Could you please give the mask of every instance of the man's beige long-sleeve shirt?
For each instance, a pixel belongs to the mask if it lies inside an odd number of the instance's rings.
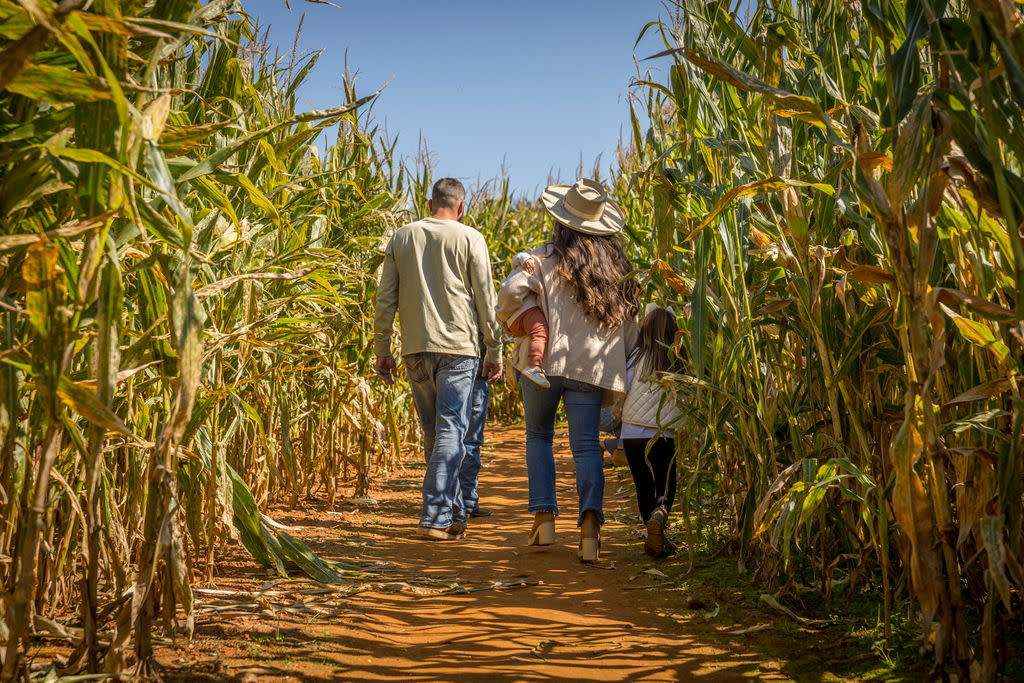
[[[486,348],[485,360],[497,363],[501,361],[500,331],[494,316],[496,297],[485,239],[477,230],[456,221],[426,218],[400,227],[388,242],[377,292],[374,328],[374,352],[378,357],[391,355],[392,340],[396,311],[401,321],[401,354],[435,352],[472,356],[481,355],[480,338]]]

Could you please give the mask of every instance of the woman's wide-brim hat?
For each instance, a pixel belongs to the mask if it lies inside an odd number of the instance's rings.
[[[550,185],[543,192],[540,199],[548,213],[556,220],[577,232],[593,235],[610,235],[620,232],[623,228],[625,220],[622,208],[610,198],[602,185],[594,180],[580,179],[573,185]]]

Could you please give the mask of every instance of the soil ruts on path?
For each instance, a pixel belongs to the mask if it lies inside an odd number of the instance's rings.
[[[655,563],[643,555],[627,469],[608,466],[601,562],[591,567],[578,562],[574,470],[563,428],[556,440],[559,505],[555,545],[544,548],[526,545],[532,517],[526,510],[526,479],[522,427],[489,429],[481,474],[481,501],[494,515],[471,520],[467,538],[459,542],[428,541],[416,537],[423,467],[416,465],[376,484],[371,500],[342,502],[334,512],[316,508],[272,510],[272,516],[326,558],[371,560],[373,577],[358,593],[304,581],[274,580],[240,553],[220,569],[220,578],[201,588],[193,644],[162,648],[157,654],[168,680],[553,681],[791,680],[777,659],[753,648],[746,636],[728,633],[765,619],[753,614],[751,623],[714,622],[715,596],[703,596],[704,605],[678,587],[684,562]],[[815,680],[835,680],[818,672]]]

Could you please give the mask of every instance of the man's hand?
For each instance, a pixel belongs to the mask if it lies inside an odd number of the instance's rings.
[[[503,369],[502,363],[496,363],[489,361],[484,361],[482,368],[481,375],[483,377],[488,377],[487,382],[489,385],[501,378]]]
[[[390,385],[394,384],[394,373],[396,369],[396,363],[393,356],[381,356],[376,359],[375,369],[377,376],[381,378],[386,384]]]

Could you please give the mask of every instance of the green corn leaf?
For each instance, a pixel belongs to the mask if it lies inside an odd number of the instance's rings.
[[[322,110],[315,110],[292,116],[288,120],[277,123],[237,139],[219,149],[188,171],[178,177],[177,182],[182,183],[197,177],[211,173],[244,148],[255,143],[260,139],[280,129],[300,123],[317,120],[324,121],[337,118],[373,100],[380,93],[375,93],[360,99],[353,103]]]

